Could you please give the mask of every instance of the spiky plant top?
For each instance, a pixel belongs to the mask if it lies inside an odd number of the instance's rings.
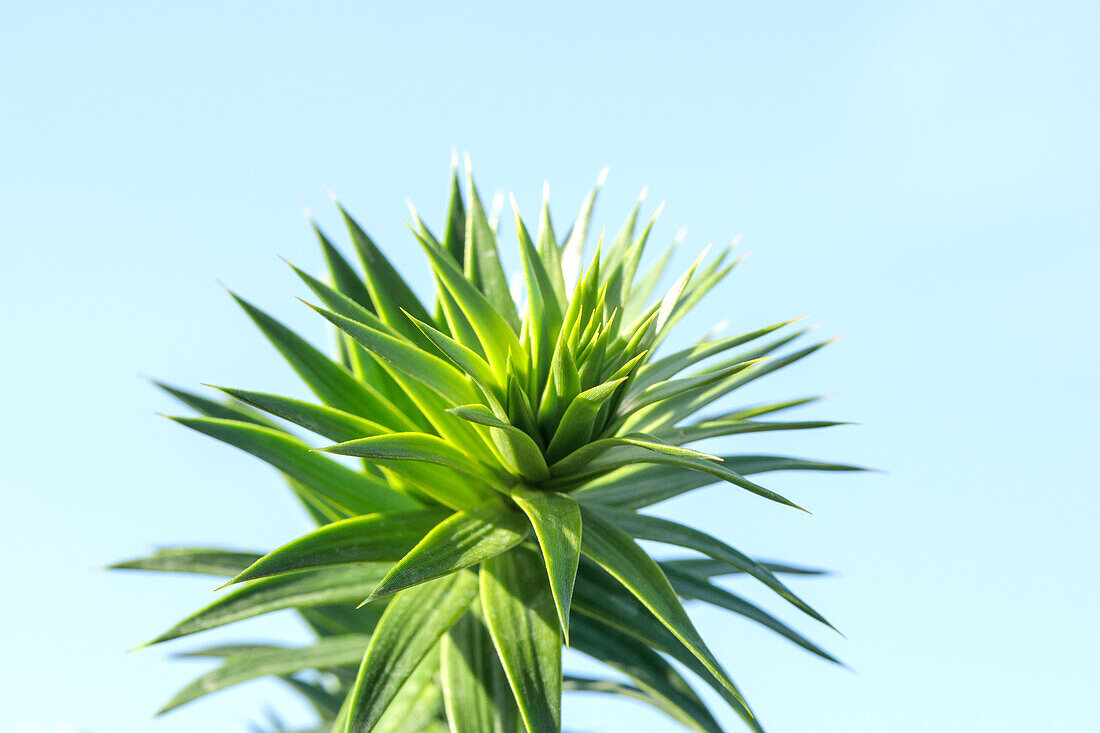
[[[363,268],[360,275],[317,228],[330,273],[329,283],[296,270],[323,306],[311,306],[337,330],[339,356],[332,360],[268,314],[233,296],[318,398],[319,404],[249,390],[220,388],[232,400],[218,401],[164,386],[203,415],[175,420],[253,454],[280,470],[320,528],[264,556],[198,548],[167,551],[120,566],[229,575],[231,591],[153,641],[162,642],[272,611],[295,608],[317,634],[316,644],[303,648],[262,645],[218,646],[194,654],[222,658],[224,664],[179,693],[165,709],[262,674],[281,676],[316,707],[327,731],[424,730],[445,724],[456,733],[560,731],[562,688],[637,696],[696,731],[721,730],[712,715],[667,658],[678,661],[719,694],[752,729],[761,730],[757,718],[685,613],[681,598],[707,601],[762,624],[827,660],[832,657],[776,618],[709,581],[712,576],[741,572],[761,582],[807,616],[827,623],[776,576],[805,569],[765,564],[698,530],[639,511],[663,500],[721,481],[793,508],[792,502],[746,477],[775,470],[852,470],[856,467],[768,455],[711,455],[685,446],[705,439],[752,432],[817,428],[838,423],[759,420],[809,400],[778,402],[697,418],[699,411],[742,386],[813,353],[822,343],[774,357],[802,331],[769,337],[791,321],[658,356],[658,348],[676,322],[730,271],[728,250],[706,265],[702,255],[661,297],[651,298],[668,262],[670,249],[642,277],[637,274],[654,220],[636,231],[641,199],[611,243],[600,242],[587,269],[580,266],[598,183],[565,238],[555,235],[545,197],[535,235],[514,212],[525,293],[517,305],[500,262],[495,229],[468,176],[464,200],[456,173],[442,239],[413,214],[412,233],[428,258],[436,287],[436,303],[425,306],[355,219],[340,207]],[[562,676],[563,643],[626,675],[633,684]],[[658,563],[637,544],[639,539],[681,546],[702,556]],[[311,449],[292,425],[330,441]],[[358,470],[325,454],[362,458]]]

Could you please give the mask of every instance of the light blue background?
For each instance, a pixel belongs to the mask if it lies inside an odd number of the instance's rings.
[[[441,220],[451,146],[471,152],[482,190],[511,189],[531,216],[544,178],[550,180],[559,222],[572,214],[601,165],[612,168],[596,221],[616,228],[641,185],[652,184],[650,203],[669,201],[655,238],[667,242],[682,223],[691,227],[678,267],[703,245],[742,233],[754,254],[682,329],[690,338],[724,317],[742,330],[804,314],[824,321],[823,334],[853,333],[812,360],[753,388],[751,400],[835,391],[837,398],[801,414],[861,422],[861,427],[733,442],[727,447],[857,462],[889,469],[889,475],[787,475],[766,482],[815,511],[806,517],[715,486],[664,506],[669,515],[718,533],[750,553],[835,568],[838,576],[796,584],[849,638],[814,630],[752,585],[736,584],[813,635],[857,671],[839,670],[728,614],[700,608],[697,621],[772,731],[1079,731],[1100,729],[1096,695],[1097,428],[1098,204],[1100,197],[1100,15],[1096,3],[552,3],[537,11],[507,3],[6,3],[0,13],[0,297],[3,303],[3,468],[0,728],[19,733],[241,731],[281,689],[267,681],[222,694],[151,723],[150,714],[203,665],[167,659],[173,648],[125,653],[213,597],[211,580],[101,573],[94,568],[166,544],[207,542],[269,549],[307,526],[270,469],[152,414],[177,409],[137,376],[140,371],[187,386],[205,382],[301,394],[301,387],[215,282],[218,278],[319,340],[324,329],[294,298],[306,293],[276,254],[317,271],[321,263],[299,208],[306,204],[335,232],[337,221],[324,189],[333,187],[409,276],[423,283],[426,269],[405,228],[407,196],[431,223]],[[673,726],[642,707],[579,697],[567,700],[566,724],[576,730],[663,731]],[[216,638],[262,637],[295,627],[275,618]],[[279,704],[287,720],[303,720],[300,708]]]

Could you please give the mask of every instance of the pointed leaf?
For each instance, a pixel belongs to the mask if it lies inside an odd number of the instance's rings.
[[[343,367],[333,362],[322,353],[280,322],[235,294],[231,293],[234,298],[319,399],[326,404],[351,413],[360,414],[364,407],[374,404],[378,398]]]
[[[379,359],[383,360],[435,390],[448,399],[460,404],[476,400],[477,395],[466,376],[450,364],[414,345],[342,316],[322,309],[315,310],[366,348]],[[425,338],[411,322],[410,327]]]
[[[353,691],[350,696],[348,733],[367,733],[372,730],[404,683],[442,636],[466,610],[478,593],[477,575],[470,571],[461,571],[405,591],[395,597],[381,617],[359,671]]]
[[[556,607],[564,641],[569,645],[569,613],[575,578],[579,561],[582,526],[580,510],[575,500],[563,494],[518,487],[512,490],[512,497],[518,507],[526,514],[534,529],[542,552],[545,566]]]
[[[366,275],[366,284],[378,315],[380,319],[416,343],[423,343],[423,337],[409,322],[402,311],[406,311],[423,320],[430,320],[430,315],[405,281],[369,236],[341,205],[337,203],[362,262]]]
[[[661,454],[710,460],[721,460],[714,456],[698,451],[667,444],[655,437],[642,433],[635,433],[627,435],[600,439],[590,442],[561,459],[550,467],[551,473],[557,476],[566,475],[572,471],[583,467],[610,449],[625,446],[633,446]]]
[[[495,650],[488,630],[483,621],[479,603],[475,602],[467,613],[457,622],[440,642],[441,658],[441,673],[447,717],[453,733],[515,733],[519,719],[519,713],[505,674]]]
[[[227,550],[216,548],[200,548],[182,547],[161,549],[150,556],[121,562],[110,565],[107,569],[122,569],[164,572],[180,572],[230,577],[240,572],[262,556],[256,553]]]
[[[299,570],[337,564],[383,561],[396,562],[406,555],[434,527],[446,516],[447,512],[436,507],[400,512],[377,513],[359,516],[329,524],[277,549],[257,560],[230,582],[237,583]]]
[[[493,412],[483,405],[461,405],[447,411],[475,424],[485,425],[499,431],[502,439],[506,441],[510,452],[508,454],[512,459],[519,474],[528,481],[539,482],[549,478],[549,471],[538,444],[525,432],[496,416]]]
[[[804,613],[822,623],[831,627],[830,623],[790,590],[772,573],[742,553],[708,534],[666,519],[605,508],[599,508],[598,513],[612,522],[625,533],[636,538],[676,545],[688,548],[727,562],[760,581]]]
[[[546,451],[546,459],[551,462],[557,461],[588,441],[594,433],[596,417],[604,401],[610,398],[616,389],[626,378],[604,383],[580,393],[571,401],[562,418]]]
[[[381,481],[356,472],[318,454],[311,452],[309,446],[293,437],[275,430],[247,423],[209,418],[171,418],[179,423],[239,448],[265,461],[298,481],[351,516],[371,512],[416,508],[417,501],[391,489]]]
[[[685,726],[706,733],[721,733],[721,728],[694,691],[666,660],[646,645],[597,620],[580,616],[576,624],[575,648],[624,674],[649,695],[647,701]]]
[[[686,572],[680,571],[666,565],[661,565],[677,594],[687,599],[696,599],[725,609],[745,617],[768,628],[807,650],[831,662],[839,664],[837,659],[782,622],[748,601],[726,590]]]
[[[362,657],[368,643],[369,637],[358,635],[349,635],[321,640],[312,646],[294,649],[288,648],[256,649],[229,656],[221,666],[194,681],[175,695],[157,714],[163,714],[205,695],[244,682],[264,676],[285,675],[307,669],[324,669],[357,663]]]
[[[485,213],[469,168],[467,167],[467,191],[469,202],[466,224],[467,261],[472,263],[472,280],[477,283],[486,298],[517,334],[521,325],[512,299],[500,260],[496,234]]]
[[[493,500],[470,510],[456,513],[439,523],[396,564],[369,597],[368,602],[477,564],[503,553],[523,541],[528,533],[528,526],[519,513],[500,500]]]
[[[627,589],[701,662],[704,667],[720,681],[729,693],[743,705],[750,724],[758,727],[741,694],[701,639],[664,574],[656,564],[628,535],[604,518],[602,513],[597,513],[581,505],[585,529],[582,538],[582,552],[593,560]]]
[[[316,606],[357,603],[371,591],[390,568],[390,563],[365,563],[298,572],[254,581],[224,595],[215,602],[186,618],[149,643],[159,643],[256,616],[288,608],[306,608]]]
[[[391,429],[367,419],[331,407],[313,404],[281,396],[232,388],[216,387],[233,398],[271,414],[294,423],[311,431],[333,440],[344,441],[391,432]]]
[[[534,551],[520,548],[497,556],[483,563],[480,574],[481,597],[486,621],[528,733],[545,733],[561,730],[561,654],[562,640],[553,597],[546,582],[542,561]]]

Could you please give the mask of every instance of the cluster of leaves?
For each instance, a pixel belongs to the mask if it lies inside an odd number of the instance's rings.
[[[201,415],[173,420],[248,452],[278,468],[319,528],[265,555],[204,548],[171,549],[116,567],[223,575],[233,589],[149,643],[160,643],[274,611],[293,608],[317,636],[307,648],[252,644],[210,647],[189,655],[221,659],[222,664],[178,693],[163,709],[168,711],[208,693],[261,676],[278,676],[315,706],[324,731],[560,732],[563,690],[606,692],[643,700],[693,730],[719,731],[715,718],[681,674],[681,666],[712,687],[752,730],[763,730],[738,688],[694,628],[682,600],[706,601],[764,626],[825,659],[835,659],[779,619],[713,582],[715,575],[747,574],[815,621],[827,621],[787,587],[779,575],[819,571],[756,561],[710,534],[639,511],[656,503],[721,480],[783,505],[796,505],[747,477],[780,470],[847,471],[857,467],[770,455],[712,455],[685,446],[714,437],[766,431],[815,429],[839,423],[759,420],[810,401],[805,399],[742,408],[702,418],[696,414],[720,398],[821,348],[821,342],[787,353],[783,348],[804,333],[784,323],[654,356],[673,325],[732,269],[728,250],[704,266],[705,253],[660,298],[651,297],[669,261],[670,248],[646,273],[637,273],[654,220],[638,228],[640,200],[613,241],[600,243],[586,270],[580,267],[598,184],[565,237],[555,235],[545,197],[535,237],[514,213],[526,295],[517,307],[500,262],[495,226],[468,175],[464,195],[456,172],[441,240],[415,214],[411,229],[431,264],[437,300],[429,311],[356,221],[340,207],[364,269],[358,273],[317,227],[330,275],[328,283],[295,269],[324,306],[314,309],[336,329],[339,356],[331,359],[258,307],[233,296],[319,400],[320,404],[229,387],[221,400],[161,385]],[[562,675],[563,644],[599,661],[630,682]],[[636,541],[648,540],[693,550],[698,556],[657,562]],[[335,444],[313,449],[295,429],[302,428]],[[325,453],[361,458],[354,467]]]

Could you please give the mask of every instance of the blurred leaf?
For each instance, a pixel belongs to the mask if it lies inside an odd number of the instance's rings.
[[[236,684],[264,676],[281,676],[307,669],[321,669],[355,663],[361,658],[368,643],[368,636],[349,635],[321,640],[312,646],[301,648],[255,649],[228,656],[221,666],[197,679],[176,694],[157,714],[163,714],[198,698]]]

